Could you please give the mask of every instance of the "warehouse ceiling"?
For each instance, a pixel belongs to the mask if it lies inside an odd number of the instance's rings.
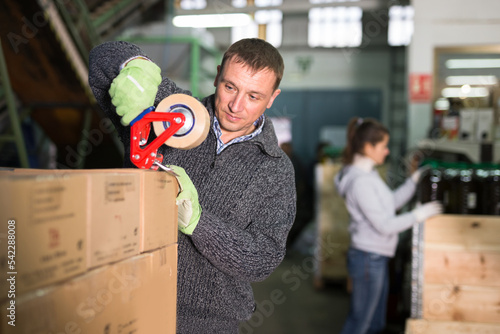
[[[257,10],[269,10],[273,9],[282,11],[285,14],[294,14],[307,13],[312,8],[319,7],[323,8],[328,7],[336,7],[355,6],[360,7],[365,11],[371,11],[384,8],[388,8],[391,5],[409,5],[409,0],[396,1],[392,0],[352,0],[326,1],[283,0],[282,4],[274,6],[266,6],[260,7],[250,4],[242,8],[236,8],[231,4],[231,0],[223,0],[213,1],[207,0],[207,8],[194,10],[183,10],[177,4],[175,11],[176,15],[193,14],[211,14],[234,13],[251,13]],[[254,1],[248,1],[249,3]]]
[[[0,97],[5,96],[6,92],[5,87],[11,86],[17,102],[16,110],[22,111],[38,124],[58,149],[58,153],[64,156],[69,146],[75,151],[85,138],[83,132],[99,127],[100,117],[98,108],[88,85],[88,53],[94,46],[118,32],[138,18],[164,11],[157,9],[156,5],[164,6],[165,2],[158,0],[139,1],[127,0],[112,0],[104,2],[95,0],[59,1],[42,0],[30,1],[2,0],[0,4],[0,29],[2,48],[10,80],[10,85],[1,84]],[[105,145],[93,148],[94,153]],[[108,142],[110,137],[101,134]],[[3,108],[3,116],[8,112]],[[0,151],[4,143],[0,142]],[[3,122],[9,117],[2,117]]]
[[[0,1],[0,29],[3,54],[6,60],[12,88],[17,99],[19,109],[28,110],[31,116],[41,127],[61,153],[67,145],[74,146],[80,144],[82,137],[82,129],[85,123],[90,123],[91,127],[97,127],[100,119],[99,110],[89,89],[87,81],[88,74],[87,70],[88,54],[92,47],[104,40],[112,39],[126,28],[150,20],[164,19],[166,14],[171,11],[175,14],[196,14],[211,13],[252,12],[265,9],[277,9],[288,15],[305,14],[313,7],[358,6],[365,11],[373,11],[379,9],[387,9],[389,5],[395,4],[393,0],[341,0],[321,4],[317,1],[291,0],[283,0],[282,4],[277,6],[257,7],[250,5],[244,8],[234,8],[230,0],[207,1],[207,7],[201,10],[187,11],[178,8],[179,1],[151,0],[140,1],[128,0],[110,0],[106,1],[92,0],[59,1],[43,0],[25,2],[13,0]],[[398,1],[397,5],[404,5],[408,0]],[[0,100],[5,91],[0,88]]]

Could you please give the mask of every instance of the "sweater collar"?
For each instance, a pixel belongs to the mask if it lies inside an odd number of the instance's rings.
[[[272,157],[281,157],[285,154],[279,147],[277,137],[276,137],[273,125],[271,121],[267,115],[263,114],[264,119],[261,133],[256,136],[248,141],[249,143],[253,143],[257,145],[264,153]],[[214,110],[215,106],[215,93],[203,99],[202,103],[205,105],[210,116],[211,123],[210,126],[210,131],[213,132],[213,126],[215,114]]]
[[[261,133],[249,141],[254,142],[261,148],[263,152],[273,157],[280,157],[284,155],[284,152],[280,149],[276,135],[274,129],[274,127],[270,119],[264,113],[265,121]]]
[[[366,172],[369,172],[374,169],[375,164],[375,160],[374,162],[371,158],[355,153],[352,165]]]

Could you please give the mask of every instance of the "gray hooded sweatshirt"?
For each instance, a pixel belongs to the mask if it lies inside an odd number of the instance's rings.
[[[353,164],[345,166],[335,177],[335,183],[339,192],[344,199],[350,218],[349,229],[352,247],[359,250],[379,254],[390,257],[394,256],[398,240],[398,233],[408,229],[418,221],[412,212],[396,215],[396,211],[411,199],[416,189],[415,183],[409,178],[398,188],[394,192],[389,188],[371,164],[362,160],[370,158],[358,157]]]

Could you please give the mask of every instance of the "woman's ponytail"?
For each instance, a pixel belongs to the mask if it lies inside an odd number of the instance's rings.
[[[366,119],[355,117],[350,120],[347,127],[346,144],[342,154],[342,160],[343,164],[352,164],[355,153],[362,154],[363,152],[364,146],[367,142],[374,145],[383,140],[384,136],[390,133],[384,125],[374,119]]]

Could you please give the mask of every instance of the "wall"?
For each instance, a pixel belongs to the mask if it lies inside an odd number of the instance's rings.
[[[374,88],[381,89],[384,97],[382,112],[383,121],[387,121],[389,116],[387,100],[390,78],[390,48],[387,44],[386,38],[387,30],[387,24],[384,20],[386,15],[384,11],[379,12],[363,13],[364,26],[362,46],[358,48],[316,48],[312,49],[307,44],[308,14],[286,14],[283,18],[283,40],[282,45],[279,49],[284,59],[285,65],[285,75],[280,86],[284,90],[319,89]],[[230,43],[230,29],[208,29],[213,34],[215,42],[221,49],[225,49]],[[300,59],[311,59],[310,67],[306,71],[302,71],[299,64]]]
[[[287,111],[291,116],[294,147],[301,158],[308,164],[313,163],[315,156],[315,149],[318,143],[322,126],[345,126],[351,116],[377,117],[389,126],[392,115],[391,104],[392,54],[393,50],[387,44],[387,33],[386,10],[363,13],[363,37],[362,46],[355,48],[310,48],[307,44],[308,16],[303,14],[285,15],[283,21],[283,42],[280,50],[285,62],[285,74],[280,87],[284,93],[279,99],[291,99],[286,101],[281,100],[276,103],[278,109]],[[316,101],[309,101],[313,97],[323,99],[313,108],[297,108],[297,104],[312,107]],[[304,113],[309,115],[296,115],[295,112]],[[406,116],[406,109],[401,112]],[[304,97],[299,102],[298,97]],[[279,109],[287,105],[286,109]]]
[[[386,43],[387,24],[383,22],[382,14],[364,12],[363,17],[363,41],[361,46],[357,48],[310,48],[307,44],[307,34],[308,16],[303,14],[286,15],[283,20],[283,43],[280,49],[284,59],[286,71],[281,86],[282,90],[297,89],[345,89],[376,88],[382,90],[384,98],[382,109],[383,121],[388,121],[389,114],[387,100],[390,78],[390,48]],[[310,67],[305,71],[301,70],[300,62],[304,59],[310,59]]]
[[[372,116],[380,119],[389,126],[393,123],[393,106],[394,95],[400,94],[399,99],[404,99],[404,89],[394,90],[394,49],[387,45],[387,8],[363,13],[363,42],[359,48],[310,48],[307,43],[308,31],[308,13],[286,13],[283,18],[283,37],[282,44],[279,48],[285,63],[285,73],[280,87],[283,91],[268,114],[272,116],[283,116],[291,118],[294,149],[307,166],[314,162],[315,148],[319,141],[321,121],[327,126],[339,126],[347,124],[349,117],[357,115],[365,117]],[[406,132],[406,106],[399,111],[399,118],[403,118],[402,129],[390,129],[394,139],[391,143],[399,149],[390,149],[397,155],[404,140]],[[224,50],[230,44],[230,29],[210,29],[219,48]],[[405,85],[404,74],[404,61],[400,61],[403,65],[399,86]],[[323,103],[322,108],[312,107],[315,103]],[[313,97],[323,101],[310,101]],[[368,104],[366,100],[375,100]]]
[[[310,117],[315,124],[323,119],[329,119],[329,123],[336,122],[338,126],[341,122],[347,123],[346,115],[359,115],[376,117],[389,126],[393,123],[393,101],[396,94],[402,99],[400,91],[394,91],[394,49],[387,45],[387,9],[363,13],[363,31],[362,46],[355,48],[310,48],[307,43],[308,13],[286,13],[283,18],[283,42],[279,49],[285,61],[285,74],[280,87],[286,93],[279,97],[278,109],[283,110],[283,106],[290,106],[297,101],[292,101],[295,92],[297,96],[305,96],[305,101],[311,96],[329,101],[331,108],[325,103],[323,107],[324,112],[316,109]],[[231,42],[230,29],[208,29],[208,33],[199,35],[204,39],[208,37],[221,50],[225,50]],[[177,35],[186,33],[174,28],[170,25],[160,24],[159,25],[143,26],[138,29],[142,35],[161,35],[165,32]],[[311,130],[312,134],[295,136],[301,141],[300,145],[306,153],[317,144],[320,132]],[[370,108],[359,111],[364,103],[351,104],[350,99],[370,99],[376,91],[376,103],[369,104]],[[391,128],[391,133],[406,133],[406,108],[402,108],[401,115],[403,127],[397,131]],[[392,144],[399,148],[404,135],[393,136]],[[294,124],[293,129],[297,130],[302,124]],[[398,86],[405,85],[404,80],[400,80]],[[291,122],[300,123],[297,117]],[[312,156],[306,155],[306,159],[311,160]],[[297,112],[307,112],[307,110],[301,110]],[[335,101],[346,100],[342,103]],[[288,107],[289,112],[294,108]],[[402,77],[404,77],[404,67]]]
[[[464,1],[450,0],[417,0],[411,2],[415,9],[415,29],[412,42],[409,48],[408,65],[409,73],[424,73],[433,74],[434,47],[500,44],[500,1],[496,0]],[[420,140],[426,137],[431,124],[431,113],[432,107],[431,103],[410,103],[408,114],[409,127],[407,142],[409,147],[414,146]]]
[[[373,117],[387,121],[389,112],[388,107],[389,77],[389,54],[387,50],[360,51],[351,55],[348,50],[328,49],[312,49],[307,51],[294,51],[282,50],[286,71],[281,85],[282,95],[276,100],[273,110],[269,114],[273,115],[275,110],[278,110],[277,116],[283,116],[290,117],[292,124],[292,132],[294,147],[306,164],[311,164],[315,157],[315,148],[319,142],[321,129],[325,126],[345,126],[351,117],[357,116],[364,117]],[[310,59],[310,64],[308,70],[302,70],[300,65],[301,59]],[[366,104],[362,101],[374,99],[375,102]]]

